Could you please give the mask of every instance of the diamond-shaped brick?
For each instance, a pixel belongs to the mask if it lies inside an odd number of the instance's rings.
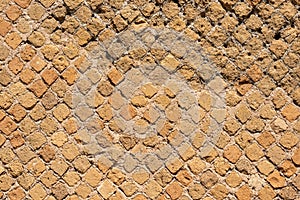
[[[20,44],[22,41],[22,39],[20,35],[16,32],[14,32],[10,33],[6,38],[5,41],[12,49],[16,49]]]
[[[11,29],[12,27],[10,23],[2,18],[0,18],[0,35],[4,37]]]
[[[17,125],[16,124],[10,117],[6,116],[0,123],[0,129],[4,134],[9,135],[15,130],[17,129]]]

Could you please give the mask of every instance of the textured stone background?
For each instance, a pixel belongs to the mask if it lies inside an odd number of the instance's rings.
[[[66,0],[62,1],[48,0],[0,0],[0,7],[0,167],[0,199],[94,199],[160,199],[263,199],[300,199],[300,94],[299,81],[300,77],[299,0],[214,0],[196,1],[181,0],[177,1],[115,0]],[[179,73],[181,80],[188,86],[177,90],[174,84],[159,84],[150,81],[172,76]],[[144,34],[137,39],[134,35],[146,29],[158,30],[156,37],[150,34]],[[206,81],[203,65],[213,70],[214,78]],[[190,53],[192,48],[197,48],[196,55],[204,58],[194,63]],[[147,76],[149,81],[128,87],[128,81],[144,80]],[[136,133],[143,135],[150,127],[154,127],[150,135],[139,137]],[[219,130],[212,135],[213,121],[217,122]],[[214,100],[217,92],[225,106]],[[120,40],[123,46],[111,45]],[[186,113],[191,119],[185,120],[182,113]],[[109,57],[94,58],[103,54]],[[133,130],[128,131],[129,123]]]

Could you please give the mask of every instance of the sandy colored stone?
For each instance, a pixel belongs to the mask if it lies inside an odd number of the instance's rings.
[[[77,46],[73,43],[70,42],[66,44],[63,50],[64,54],[70,59],[73,59],[79,55],[79,50]]]
[[[126,28],[128,24],[127,24],[126,20],[123,19],[121,15],[117,15],[113,20],[113,22],[118,32],[119,32]]]
[[[47,194],[45,190],[41,184],[39,183],[35,185],[30,189],[29,194],[33,200],[41,200],[45,198]]]
[[[3,69],[5,70],[1,69],[3,70],[0,72],[0,83],[1,85],[6,86],[10,83],[11,83],[12,79],[11,75],[10,74],[7,70]]]
[[[66,185],[60,182],[56,184],[52,187],[52,192],[55,198],[59,200],[65,199],[68,194],[69,194],[67,190]]]
[[[60,98],[64,97],[64,96],[67,91],[67,87],[68,87],[66,82],[59,78],[52,84],[51,88],[53,92],[54,91],[58,97],[62,97]]]
[[[189,167],[192,173],[194,173],[196,175],[200,174],[205,168],[206,166],[204,162],[198,157],[195,157],[189,161],[188,164]]]
[[[10,162],[8,166],[9,173],[14,177],[16,177],[20,176],[23,172],[24,171],[22,163],[19,163],[21,162],[15,160],[15,161]]]
[[[58,128],[58,123],[53,119],[49,117],[45,117],[47,118],[43,119],[40,125],[41,130],[48,135],[50,135],[54,133]]]
[[[86,44],[91,40],[91,36],[88,31],[83,28],[80,28],[75,34],[75,35],[77,39],[78,44],[81,46],[85,45]]]
[[[219,175],[223,176],[227,173],[230,168],[230,164],[229,163],[225,158],[221,157],[217,157],[214,161],[215,173],[216,171]]]
[[[160,185],[155,181],[152,180],[147,183],[149,184],[146,184],[145,188],[144,192],[145,190],[145,193],[149,198],[154,199],[162,192],[162,189]]]
[[[75,15],[81,22],[86,23],[90,20],[92,16],[92,12],[89,7],[88,7],[84,5],[80,7],[76,10]]]
[[[38,72],[40,72],[43,68],[44,70],[44,68],[47,64],[48,63],[44,61],[41,57],[37,56],[36,56],[31,60],[30,65],[30,66]]]
[[[72,161],[73,159],[79,155],[79,151],[77,145],[76,145],[73,143],[69,143],[65,144],[62,148],[62,154],[68,161]]]
[[[44,45],[41,50],[42,54],[44,55],[46,59],[50,60],[54,60],[53,59],[55,56],[59,51],[58,47],[54,45],[48,44],[46,45]]]
[[[42,32],[34,31],[28,38],[29,42],[30,42],[36,47],[40,47],[44,45],[46,39],[45,38],[44,34],[40,33]]]
[[[283,162],[282,162],[279,167],[280,172],[282,172],[285,176],[290,177],[296,173],[297,169],[295,166],[291,161],[287,160]]]
[[[0,187],[1,191],[8,191],[12,185],[14,181],[13,180],[11,177],[6,174],[4,174],[0,176]]]
[[[268,104],[264,105],[263,105],[260,110],[259,113],[260,111],[260,116],[264,119],[274,119],[272,118],[276,116],[276,112],[273,107],[272,105]]]
[[[171,199],[177,199],[181,196],[182,196],[183,189],[181,185],[176,181],[175,181],[170,184],[169,185],[166,189],[166,192],[170,195]]]
[[[226,120],[226,121],[224,125],[224,130],[230,135],[234,135],[240,128],[240,124],[234,119],[230,119]]]
[[[36,51],[33,49],[31,45],[25,45],[25,47],[23,47],[20,53],[20,57],[25,61],[29,61],[33,59],[32,58],[36,55]]]
[[[109,75],[107,75],[110,80],[114,85],[118,85],[123,79],[124,78],[121,72],[114,68],[107,74]]]
[[[260,92],[258,91],[254,91],[253,93],[249,94],[248,98],[247,96],[247,101],[249,104],[249,105],[252,109],[256,109],[262,104],[264,100]]]
[[[39,158],[36,158],[32,159],[32,160],[28,162],[27,167],[30,172],[36,177],[39,177],[46,169],[46,167],[42,160]]]
[[[41,101],[44,107],[48,110],[52,109],[57,103],[57,98],[55,94],[53,92],[49,91],[45,93]]]
[[[112,161],[107,158],[103,156],[101,156],[97,162],[97,166],[101,172],[105,173],[112,167],[113,163]]]
[[[257,140],[261,146],[262,145],[265,148],[269,147],[269,146],[275,142],[275,139],[273,135],[269,132],[264,132],[258,136]]]
[[[268,149],[267,156],[273,163],[277,165],[282,162],[286,155],[286,153],[277,145],[275,146],[274,146]]]
[[[295,185],[298,190],[299,190],[300,186],[299,182],[300,178],[300,175],[297,175],[293,180],[293,184]]]
[[[283,178],[277,170],[276,170],[268,176],[267,180],[275,189],[277,188],[281,188],[285,186],[286,185],[286,181],[284,177]]]
[[[235,163],[236,163],[238,159],[239,159],[242,154],[241,150],[236,146],[231,146],[227,147],[224,151],[224,157],[230,161],[230,162]]]
[[[34,72],[28,68],[26,68],[22,70],[20,74],[20,77],[21,81],[25,83],[26,84],[28,84],[34,80],[35,76]]]
[[[23,8],[27,8],[29,5],[31,1],[32,0],[15,0],[15,1],[19,6]]]
[[[62,158],[56,158],[55,160],[51,161],[50,166],[51,169],[60,176],[62,176],[67,170],[69,166],[68,165]]]
[[[279,142],[282,146],[288,149],[290,149],[294,146],[299,142],[299,138],[294,134],[291,132],[287,132],[280,138]]]
[[[288,68],[284,63],[280,61],[277,61],[275,62],[270,66],[268,71],[271,76],[275,81],[279,81],[287,74],[289,69]]]
[[[55,1],[56,0],[41,0],[41,2],[40,0],[41,4],[47,8],[51,6]]]
[[[260,158],[264,156],[264,153],[260,147],[257,143],[254,143],[252,144],[245,149],[245,153],[248,158],[252,161],[256,161],[260,159]]]
[[[98,186],[99,183],[102,178],[102,176],[103,176],[101,172],[99,172],[96,168],[92,167],[90,168],[89,168],[87,172],[85,174],[84,179],[90,186],[94,187],[94,188]]]
[[[125,176],[124,172],[123,172],[119,169],[115,167],[114,166],[108,174],[107,177],[108,178],[114,183],[117,185],[121,185],[125,180]]]
[[[132,96],[131,102],[134,106],[138,107],[142,107],[146,106],[146,105],[148,102],[146,98],[142,95],[138,95],[133,97]]]
[[[266,186],[260,190],[258,194],[258,197],[262,200],[272,200],[276,195],[275,191],[269,186]]]
[[[263,76],[263,72],[262,72],[261,68],[256,65],[252,65],[247,71],[247,73],[251,79],[255,82],[259,81],[262,77]]]
[[[6,139],[3,135],[0,135],[0,147],[5,143]]]
[[[179,9],[177,4],[172,2],[164,4],[163,8],[162,9],[163,13],[169,18],[172,18],[179,13]]]
[[[227,196],[229,192],[226,187],[222,184],[216,184],[210,191],[213,197],[218,200],[224,199],[226,196],[227,198]]]
[[[257,16],[253,14],[251,14],[249,18],[246,21],[245,25],[249,28],[253,30],[255,30],[259,29],[262,25],[263,23],[261,19]]]
[[[29,189],[32,185],[34,183],[35,179],[30,173],[24,173],[18,177],[17,180],[17,181],[20,185],[20,186],[26,190],[30,190]]]
[[[85,183],[81,183],[75,190],[76,194],[77,194],[82,198],[86,199],[92,191],[90,187],[86,184]]]
[[[77,184],[81,179],[77,172],[75,171],[69,171],[65,173],[63,177],[63,179],[68,185],[72,187],[73,186],[77,185]]]
[[[3,118],[5,119],[1,121],[0,124],[0,130],[6,135],[10,135],[13,131],[17,129],[17,125],[15,123],[11,118],[7,116],[8,117]]]
[[[170,71],[172,71],[177,70],[175,69],[179,66],[180,62],[176,60],[176,59],[172,54],[168,54],[161,62],[161,65],[165,68]]]
[[[251,36],[251,34],[247,31],[245,26],[243,25],[242,25],[238,27],[235,31],[233,35],[240,43],[243,43],[248,40]]]
[[[241,176],[236,172],[235,171],[231,172],[227,177],[226,180],[225,180],[227,184],[231,187],[236,187],[240,185],[242,181],[242,180]]]
[[[57,72],[53,69],[45,69],[42,73],[41,75],[43,79],[46,83],[46,84],[51,85],[58,77],[58,76]],[[63,76],[64,78],[64,73]]]
[[[269,175],[275,168],[273,164],[267,160],[262,160],[264,161],[259,162],[257,165],[258,170],[262,173],[266,175]]]
[[[282,188],[280,191],[279,195],[284,199],[289,199],[291,200],[296,198],[297,192],[293,187],[289,186]]]
[[[81,173],[83,173],[87,171],[87,170],[91,165],[90,161],[85,157],[87,156],[79,156],[72,162],[75,168]]]
[[[64,0],[65,4],[71,9],[73,9],[77,7],[79,6],[77,5],[79,5],[84,1],[82,0],[74,0],[76,1],[72,0]]]
[[[203,185],[207,188],[211,188],[213,186],[217,183],[218,179],[217,175],[215,174],[210,170],[209,170],[207,171],[206,171],[201,175],[200,180]]]
[[[17,74],[21,71],[24,66],[24,65],[18,57],[14,57],[10,62],[9,60],[8,67],[10,70],[11,71],[15,74]]]
[[[285,118],[291,122],[297,119],[300,114],[300,111],[298,107],[293,104],[288,104],[290,105],[285,106],[281,112],[281,113]]]
[[[20,160],[20,162],[21,160],[24,164],[29,162],[32,158],[36,157],[35,151],[34,153],[28,146],[24,146],[21,148],[17,149],[16,153]]]
[[[98,189],[98,191],[101,195],[103,198],[107,199],[114,193],[116,189],[114,185],[108,180],[106,180],[108,179],[104,180]]]
[[[300,105],[300,88],[297,88],[297,90],[296,88],[294,92],[293,90],[292,97],[294,101],[297,105]],[[284,94],[283,94],[279,97],[283,98]]]
[[[19,200],[24,198],[25,197],[25,193],[21,187],[18,187],[14,189],[9,192],[8,191],[8,196],[10,200]]]
[[[121,188],[125,195],[128,196],[128,197],[133,195],[137,190],[138,189],[135,183],[133,182],[124,182],[121,186]]]
[[[175,173],[183,166],[183,162],[178,158],[174,157],[176,158],[170,158],[166,163],[166,167],[169,169],[171,173]]]
[[[1,44],[0,47],[0,61],[4,61],[9,55],[9,50],[5,45]]]
[[[7,109],[11,106],[13,102],[13,98],[9,93],[5,92],[1,92],[0,95],[1,99],[0,97],[0,107],[3,109]]]
[[[257,117],[255,117],[251,118],[246,124],[246,127],[249,131],[253,133],[254,132],[261,132],[263,129],[265,125],[265,124],[261,119]]]
[[[54,108],[53,112],[53,116],[60,122],[61,122],[65,119],[67,118],[70,113],[70,111],[68,107],[64,104],[59,104]]]
[[[112,93],[113,89],[112,85],[107,81],[104,81],[100,82],[97,88],[100,93],[104,96],[108,96]]]
[[[40,176],[41,180],[41,181],[46,187],[50,188],[53,184],[57,182],[57,178],[52,171],[47,171]]]
[[[10,23],[2,18],[0,18],[0,28],[1,26],[0,31],[0,35],[4,37],[11,29],[12,27],[11,23]]]
[[[295,164],[300,165],[300,148],[299,148],[297,149],[293,152],[293,154],[292,159]]]
[[[19,46],[22,41],[22,37],[16,32],[14,32],[10,33],[6,38],[5,41],[8,45],[9,46],[13,49],[15,49]]]
[[[16,131],[14,132],[13,133],[11,139],[10,137],[10,142],[13,147],[16,148],[22,146],[25,142],[25,141],[21,133],[22,132]]]
[[[164,168],[160,170],[154,177],[155,181],[160,184],[160,185],[164,187],[168,185],[172,180],[172,176],[170,172],[166,169]]]
[[[24,108],[19,104],[16,104],[14,105],[10,108],[8,112],[10,113],[8,114],[11,114],[17,122],[19,122],[26,116],[26,112]]]
[[[21,122],[19,127],[20,131],[22,131],[24,135],[28,135],[33,132],[37,130],[38,129],[38,125],[29,117],[25,117]]]
[[[113,115],[112,109],[111,108],[109,104],[105,104],[104,106],[100,107],[97,111],[98,114],[103,120],[108,121],[111,119],[112,119]]]
[[[192,178],[192,174],[187,170],[181,170],[177,173],[176,178],[182,185],[187,186],[191,183],[193,179]]]
[[[280,40],[273,40],[269,48],[271,52],[272,52],[277,56],[275,57],[279,58],[284,54],[288,47],[288,46],[284,41]]]
[[[188,191],[189,195],[193,198],[191,199],[201,199],[205,193],[205,190],[201,184],[191,184],[193,185],[189,186]]]
[[[29,142],[30,146],[34,148],[34,149],[38,149],[40,147],[46,142],[46,138],[43,134],[39,132],[36,132],[31,134],[25,139]]]
[[[87,27],[91,33],[95,36],[96,35],[105,28],[105,24],[100,20],[97,18],[92,18],[89,23]]]
[[[243,123],[245,123],[250,117],[252,113],[251,112],[247,105],[243,104],[239,105],[239,106],[236,111],[236,114],[235,114],[238,119]]]
[[[235,194],[238,200],[250,200],[252,196],[252,193],[250,188],[248,187],[250,186],[244,185],[243,186],[239,188]]]
[[[241,131],[237,136],[235,139],[235,142],[243,149],[247,147],[252,143],[253,139],[253,138],[248,131]]]
[[[38,97],[40,97],[46,92],[47,88],[46,84],[40,79],[35,81],[30,85],[29,90],[30,88],[30,92],[31,91]]]

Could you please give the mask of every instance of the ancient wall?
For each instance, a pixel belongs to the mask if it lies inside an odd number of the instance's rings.
[[[106,199],[114,200],[127,199],[141,200],[148,199],[162,200],[167,199],[236,199],[240,200],[253,199],[300,199],[300,89],[299,85],[300,75],[300,0],[180,0],[176,1],[152,0],[0,0],[0,199],[18,200],[22,199],[45,200]]]

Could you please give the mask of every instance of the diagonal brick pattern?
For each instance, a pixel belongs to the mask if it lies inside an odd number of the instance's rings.
[[[215,0],[199,1],[131,0],[1,0],[0,6],[0,199],[20,200],[25,199],[40,200],[69,199],[113,200],[174,199],[235,199],[239,200],[254,199],[299,199],[300,189],[300,110],[299,65],[300,61],[299,16],[300,2],[296,0]]]

